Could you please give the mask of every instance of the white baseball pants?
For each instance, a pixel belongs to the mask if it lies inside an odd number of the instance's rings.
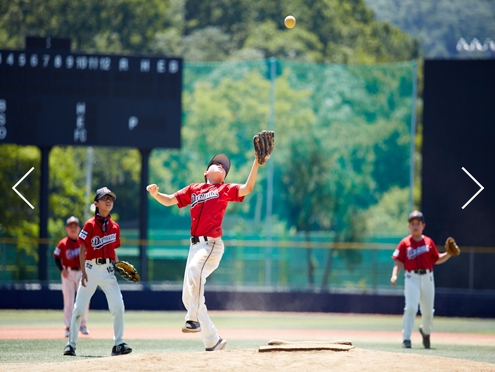
[[[77,270],[78,271],[69,269],[67,269],[68,273],[68,277],[64,278],[61,274],[62,289],[64,305],[64,319],[65,327],[68,328],[70,327],[72,311],[73,311],[75,298],[80,279],[82,275],[81,271]],[[88,306],[84,315],[81,320],[81,325],[86,327],[88,315],[89,309],[89,301]]]
[[[405,271],[405,287],[404,291],[405,295],[405,305],[403,319],[403,340],[411,340],[411,335],[414,325],[415,318],[417,314],[419,305],[421,313],[422,327],[424,334],[429,335],[432,331],[432,326],[434,310],[434,303],[435,289],[433,272],[421,275],[412,272],[412,273]]]
[[[200,242],[193,245],[191,243],[186,265],[184,278],[182,300],[187,312],[184,320],[199,321],[201,329],[202,340],[206,348],[212,347],[219,341],[218,331],[208,315],[204,294],[204,287],[207,277],[217,269],[219,265],[224,252],[224,246],[223,242],[220,238],[214,239],[210,239],[206,242]]]
[[[109,263],[100,265],[96,264],[94,260],[87,260],[85,263],[88,280],[85,287],[79,284],[74,308],[71,319],[70,333],[68,345],[69,343],[75,350],[78,337],[79,329],[83,314],[98,286],[102,289],[106,296],[110,312],[113,316],[114,336],[114,345],[118,345],[124,342],[123,338],[124,328],[124,304],[121,292],[116,278],[114,274],[113,264]]]

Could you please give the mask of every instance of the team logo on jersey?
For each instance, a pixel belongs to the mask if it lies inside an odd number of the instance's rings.
[[[87,236],[88,232],[84,230],[81,230],[79,236],[81,239],[85,240]]]
[[[219,196],[218,191],[211,191],[206,193],[197,195],[196,194],[192,194],[191,203],[191,207],[194,207],[196,204],[204,202],[211,199],[218,198]]]
[[[407,248],[407,255],[408,259],[413,259],[418,256],[429,251],[429,247],[428,245],[424,245],[414,249],[411,247]]]
[[[66,255],[67,259],[71,260],[72,259],[79,256],[80,252],[80,247],[77,247],[79,248],[68,250],[66,251]]]
[[[102,237],[96,236],[91,239],[91,243],[93,248],[96,249],[100,249],[104,246],[108,244],[116,241],[116,234],[110,234],[110,235]]]

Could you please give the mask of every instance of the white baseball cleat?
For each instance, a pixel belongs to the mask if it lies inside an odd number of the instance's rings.
[[[89,331],[86,326],[80,326],[80,332],[85,335],[88,335],[89,333]]]
[[[200,323],[196,321],[186,321],[185,325],[182,328],[182,332],[185,333],[192,333],[201,332],[201,330]]]
[[[225,348],[227,341],[223,339],[220,336],[219,340],[216,345],[210,348],[207,348],[204,350],[209,351],[217,351],[222,350]]]

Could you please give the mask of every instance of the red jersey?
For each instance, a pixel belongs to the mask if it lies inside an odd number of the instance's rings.
[[[424,235],[421,240],[417,241],[410,235],[402,239],[392,256],[393,259],[402,262],[405,270],[412,270],[425,269],[433,270],[433,266],[439,258],[439,254],[435,244],[432,239]]]
[[[86,249],[85,260],[91,260],[97,258],[109,258],[116,261],[115,249],[121,247],[120,236],[120,228],[118,224],[111,220],[110,216],[108,216],[108,220],[106,228],[106,231],[102,231],[104,227],[100,217],[94,216],[87,221],[84,226],[79,235],[79,241],[85,244]]]
[[[209,236],[215,238],[221,237],[223,235],[221,226],[228,202],[242,202],[245,198],[239,196],[240,184],[213,184],[201,183],[199,184],[192,184],[175,193],[174,195],[178,201],[178,207],[183,208],[190,204],[191,226],[191,236]]]
[[[59,242],[53,254],[53,256],[60,259],[63,267],[80,268],[79,256],[80,248],[80,244],[77,240],[73,240],[68,237],[65,237]]]

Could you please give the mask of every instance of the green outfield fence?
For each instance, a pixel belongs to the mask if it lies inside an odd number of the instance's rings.
[[[209,284],[226,288],[297,290],[342,290],[362,292],[391,289],[389,282],[393,263],[391,255],[396,246],[397,237],[374,237],[365,242],[333,243],[328,235],[316,234],[310,242],[305,241],[303,236],[293,236],[287,240],[274,240],[270,243],[258,236],[246,236],[242,239],[232,236],[225,236],[224,241],[226,248],[220,267],[208,280]],[[163,240],[143,242],[135,239],[136,233],[123,238],[123,247],[118,250],[119,258],[134,263],[139,271],[139,244],[147,242],[149,279],[150,283],[177,286],[181,286],[188,249],[187,231],[162,231]],[[7,284],[37,281],[37,264],[32,257],[15,249],[13,241],[0,238],[0,284]],[[474,278],[483,257],[494,260],[495,248],[471,247],[462,247],[462,260],[468,262],[469,272],[458,272],[459,275],[467,275],[468,285],[463,290],[475,291],[479,289]],[[60,283],[60,274],[52,258],[49,258],[49,283]],[[271,247],[271,278],[266,278],[266,252],[269,243]],[[308,272],[308,250],[313,269],[313,284],[310,283]],[[402,279],[400,279],[398,289],[402,288]],[[328,267],[329,255],[331,260]]]

